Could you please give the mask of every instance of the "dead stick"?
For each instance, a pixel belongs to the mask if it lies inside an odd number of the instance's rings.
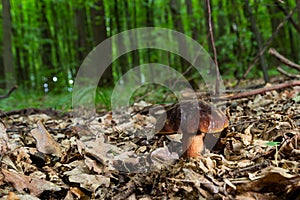
[[[289,73],[280,67],[277,67],[277,70],[284,75],[290,78],[300,78],[300,75],[293,74]]]
[[[9,97],[13,91],[17,89],[19,87],[15,86],[12,88],[11,88],[7,94],[0,96],[0,99],[4,99]]]
[[[234,99],[238,99],[254,95],[259,94],[261,94],[269,91],[276,90],[288,87],[300,86],[300,80],[296,81],[287,82],[283,83],[272,86],[267,87],[265,88],[261,88],[249,91],[236,94],[232,95],[233,96],[229,96],[226,98],[232,100]]]
[[[300,71],[300,65],[297,64],[293,62],[286,58],[275,50],[274,48],[270,48],[268,52],[271,56],[272,55],[278,60],[284,64],[299,71]]]

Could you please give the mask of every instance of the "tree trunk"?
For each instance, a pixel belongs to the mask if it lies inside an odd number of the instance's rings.
[[[183,23],[182,22],[180,10],[181,8],[181,4],[180,0],[171,0],[170,5],[171,9],[171,13],[173,20],[174,25],[176,30],[182,33],[184,33]],[[181,54],[185,54],[185,53],[188,49],[186,45],[186,41],[185,40],[176,41],[178,42],[179,53],[180,52]],[[189,65],[190,64],[186,62],[184,58],[180,57],[180,66],[178,66],[180,70],[181,69],[183,72]],[[189,55],[188,53],[185,55]]]
[[[300,30],[300,0],[296,0],[297,5],[297,9],[298,13],[297,12],[298,22],[298,26]]]
[[[87,55],[87,43],[86,39],[87,39],[85,16],[86,17],[85,9],[84,8],[82,4],[81,7],[75,9],[75,20],[77,32],[78,33],[77,46],[78,56],[77,54],[78,63],[82,63],[82,62]]]
[[[1,55],[0,60],[0,87],[1,89],[5,89],[5,70],[3,62],[3,58]],[[2,42],[0,42],[0,45],[3,46]],[[2,50],[1,53],[3,56]]]
[[[209,33],[209,22],[208,9],[206,5],[206,1],[202,1],[203,3],[204,12],[205,18],[205,24],[207,37],[207,41],[211,41],[210,40]],[[208,42],[208,50],[210,54],[211,56],[213,51],[211,44],[209,43],[211,42]],[[214,30],[214,26],[213,19],[211,23],[212,23],[213,30]],[[211,2],[210,3],[211,5]]]
[[[20,43],[16,43],[15,46],[15,53],[16,53],[15,57],[16,63],[15,61],[16,69],[16,80],[18,85],[22,85],[25,89],[29,89],[31,86],[31,82],[29,77],[30,75],[30,67],[29,60],[30,56],[27,48],[23,48],[25,46]],[[25,36],[26,31],[24,27],[23,26],[18,30],[14,28],[13,28],[12,32],[15,37],[18,38],[24,38]],[[21,12],[19,12],[19,16],[15,19],[15,23],[25,24],[24,19],[23,7],[21,3],[20,5],[19,3],[18,8]]]
[[[199,38],[198,37],[199,33],[198,35],[197,25],[200,25],[197,22],[197,21],[194,16],[194,14],[192,2],[191,0],[186,0],[187,12],[188,16],[190,19],[190,25],[192,32],[192,38],[197,41],[198,41]]]
[[[277,26],[281,23],[281,19],[278,17],[277,17],[280,10],[275,3],[273,6],[269,6],[266,8],[268,8],[271,21],[272,32],[275,32],[277,28]],[[285,47],[284,43],[282,39],[285,38],[284,27],[279,31],[277,36],[272,43],[273,44],[272,46],[277,49],[280,50],[284,50],[285,48]]]
[[[47,79],[48,88],[44,88],[46,92],[47,91],[53,91],[55,86],[53,80],[52,80],[54,76],[56,76],[54,69],[55,71],[55,69],[52,63],[51,57],[51,44],[52,40],[49,23],[47,18],[46,15],[46,11],[48,8],[46,7],[46,3],[43,1],[41,1],[41,12],[42,10],[41,17],[41,35],[43,42],[41,46],[42,62],[42,73]],[[38,83],[41,84],[41,88],[44,84],[42,83]]]
[[[3,54],[4,72],[6,84],[7,89],[8,88],[12,88],[16,83],[13,59],[12,46],[12,23],[10,10],[11,10],[10,4],[10,0],[2,0],[2,13],[3,19],[2,23],[3,35]]]
[[[120,4],[121,3],[116,0],[114,0],[114,6],[115,20],[117,33],[119,33],[124,30],[122,28],[122,24],[121,19],[125,18],[122,15],[121,16],[118,14],[122,13],[122,9],[124,8],[117,6],[120,5]],[[118,59],[119,61],[119,66],[116,67],[121,68],[120,72],[121,72],[122,75],[126,73],[128,71],[129,67],[128,58],[127,60],[127,55],[123,55]],[[127,48],[126,47],[124,43],[124,38],[119,36],[118,38],[117,45],[117,51],[123,51]]]
[[[133,5],[133,12],[131,17],[131,15],[129,6],[127,1],[124,1],[125,10],[127,18],[126,17],[127,28],[130,29],[136,28],[136,8],[135,4],[136,4],[135,0],[133,1],[131,1]],[[139,66],[139,50],[133,50],[133,51],[128,53],[131,59],[131,68]],[[136,40],[137,38],[136,32],[135,34],[130,36],[130,41],[131,41],[129,45],[133,44],[135,42],[132,40]],[[132,46],[129,48],[132,49]],[[139,81],[140,81],[140,79],[136,80]],[[139,73],[140,75],[140,72]]]
[[[104,4],[103,0],[97,0],[91,10],[92,19],[93,33],[93,44],[95,47],[108,38],[108,33],[107,33],[105,17],[106,17],[105,12]],[[104,72],[100,80],[100,85],[105,86],[103,85],[109,86],[113,84],[112,65],[110,65]],[[109,53],[110,57],[112,57],[112,49],[106,49]]]
[[[253,32],[257,42],[258,46],[259,53],[260,52],[261,52],[263,48],[262,39],[260,34],[256,25],[256,22],[254,17],[252,13],[252,10],[249,4],[249,0],[245,0],[246,11],[248,14],[250,18],[251,27],[252,31]],[[265,82],[269,82],[269,79],[267,70],[267,66],[266,61],[264,55],[261,55],[260,58],[261,66],[263,71],[264,77]]]
[[[218,35],[214,38],[219,38],[224,35],[226,34],[225,24],[227,24],[226,21],[226,19],[224,15],[219,14],[217,18],[218,22],[217,20],[218,28],[218,33],[217,31]],[[218,1],[218,10],[222,10],[220,11],[224,10],[224,8],[223,1]]]

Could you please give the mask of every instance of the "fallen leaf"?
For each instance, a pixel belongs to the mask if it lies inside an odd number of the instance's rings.
[[[5,154],[9,149],[8,138],[6,131],[6,127],[3,121],[1,119],[0,122],[0,157],[1,155],[0,159],[4,153]]]
[[[38,121],[37,124],[38,127],[32,130],[31,133],[36,140],[37,144],[36,145],[38,150],[43,153],[48,154],[52,154],[60,157],[61,156],[61,152],[60,145],[54,140],[41,121]]]
[[[110,178],[105,176],[99,175],[81,174],[82,173],[74,175],[69,176],[69,181],[75,183],[79,183],[81,187],[89,191],[94,192],[95,192],[98,187],[102,186],[109,187],[110,183]]]
[[[19,192],[24,192],[24,190],[28,189],[31,195],[39,197],[37,196],[41,195],[44,191],[51,191],[53,192],[62,190],[60,189],[62,188],[48,181],[41,179],[28,176],[18,173],[6,170],[7,169],[1,169],[2,173],[4,174],[5,178],[4,180],[13,184],[15,189]]]
[[[179,155],[175,152],[173,152],[171,153],[166,145],[164,143],[164,147],[157,148],[157,149],[152,152],[150,156],[151,160],[155,166],[159,169],[163,166],[169,165],[177,159],[179,159]]]

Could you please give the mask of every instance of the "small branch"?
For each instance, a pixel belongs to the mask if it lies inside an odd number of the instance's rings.
[[[268,40],[263,48],[260,52],[258,52],[251,64],[250,64],[248,68],[242,76],[238,81],[235,87],[237,87],[239,85],[241,80],[244,79],[251,70],[256,63],[259,59],[259,58],[265,51],[271,43],[272,41],[275,37],[279,31],[283,26],[286,22],[294,13],[297,7],[293,8],[281,23],[277,26],[275,31],[273,32],[271,36]]]
[[[300,71],[300,65],[297,64],[293,62],[286,58],[275,50],[274,48],[270,48],[268,52],[271,56],[272,55],[278,60],[284,64],[299,71]]]
[[[19,87],[15,85],[13,88],[11,88],[7,94],[0,96],[0,99],[4,99],[9,97],[13,91],[17,89]]]
[[[280,10],[286,15],[288,15],[288,11],[282,6],[280,1],[276,1],[278,2],[275,2],[275,6],[276,4]],[[294,20],[293,18],[289,18],[289,20],[293,26],[297,31],[299,34],[300,32],[300,28]]]
[[[300,80],[296,81],[287,82],[264,88],[255,89],[250,91],[240,93],[229,96],[223,99],[229,99],[231,100],[238,99],[250,96],[264,93],[269,91],[276,90],[288,87],[300,86]]]
[[[300,78],[300,75],[292,74],[287,72],[283,69],[281,67],[277,67],[277,70],[284,75],[290,78]]]

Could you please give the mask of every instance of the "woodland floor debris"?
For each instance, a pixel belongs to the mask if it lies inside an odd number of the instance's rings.
[[[90,120],[86,120],[65,115],[60,117],[50,112],[45,115],[37,111],[30,113],[25,112],[2,116],[2,121],[0,125],[1,162],[0,185],[0,199],[7,199],[7,196],[17,196],[21,199],[88,199],[92,198],[97,199],[200,199],[297,199],[300,195],[300,104],[295,93],[288,88],[280,92],[272,91],[262,95],[257,95],[244,100],[232,101],[229,106],[228,116],[230,121],[225,137],[221,138],[218,148],[213,152],[205,151],[202,157],[198,159],[182,159],[181,142],[166,136],[156,135],[153,130],[155,121],[147,114],[132,115],[128,119],[122,115],[114,116],[109,112]],[[41,138],[45,138],[59,145],[59,154],[54,151],[41,151],[46,143],[37,142]],[[35,138],[31,131],[37,129],[41,121],[44,127],[40,128],[39,134],[48,134],[44,137],[40,136]],[[128,113],[137,108],[128,108]]]

